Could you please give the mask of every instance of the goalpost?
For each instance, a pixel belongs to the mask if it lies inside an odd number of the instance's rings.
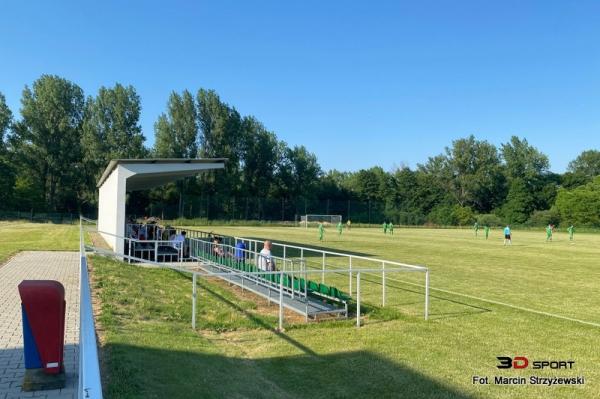
[[[324,215],[308,214],[301,216],[300,225],[308,228],[309,224],[313,225],[317,225],[318,223],[322,222],[326,225],[336,225],[342,221],[342,215]]]

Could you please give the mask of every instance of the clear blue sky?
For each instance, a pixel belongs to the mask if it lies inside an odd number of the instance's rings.
[[[290,145],[303,144],[316,153],[324,169],[354,170],[379,164],[386,169],[403,164],[413,166],[442,151],[454,139],[471,134],[499,145],[513,135],[523,136],[549,156],[554,171],[561,172],[583,149],[600,148],[600,1],[436,1],[392,2],[306,1],[121,2],[42,1],[5,1],[0,9],[0,91],[4,93],[14,113],[19,113],[21,89],[44,73],[60,75],[79,84],[88,95],[117,82],[134,85],[142,99],[142,126],[149,146],[153,144],[153,124],[172,90],[212,88],[243,114],[253,114]]]

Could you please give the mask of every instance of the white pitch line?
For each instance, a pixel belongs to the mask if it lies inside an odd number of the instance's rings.
[[[430,290],[433,290],[449,294],[468,298],[480,301],[508,307],[523,311],[546,316],[560,319],[574,322],[600,328],[600,323],[598,323],[582,320],[560,315],[519,306],[514,305],[497,301],[474,296],[443,289],[435,288],[430,286]],[[396,279],[390,277],[386,279],[424,288],[423,285],[402,280]]]

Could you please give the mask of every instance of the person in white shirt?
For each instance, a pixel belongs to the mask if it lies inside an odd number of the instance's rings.
[[[179,234],[175,234],[172,241],[173,241],[173,246],[178,249],[181,249],[185,241],[185,232],[180,232]]]
[[[259,252],[258,258],[257,265],[260,270],[265,271],[275,271],[275,263],[272,257],[271,252],[271,241],[267,240],[264,243],[263,249]]]

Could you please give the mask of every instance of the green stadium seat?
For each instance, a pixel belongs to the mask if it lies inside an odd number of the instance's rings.
[[[334,297],[335,298],[339,298],[339,290],[335,287],[330,287],[329,293],[330,291],[330,296]]]
[[[308,282],[308,291],[313,292],[318,292],[319,290],[319,284],[310,280]]]
[[[302,291],[304,291],[306,286],[306,282],[305,279],[301,278],[299,279],[300,289]]]
[[[330,289],[328,285],[320,283],[322,284],[319,284],[319,292],[322,294],[326,295],[330,295]]]

